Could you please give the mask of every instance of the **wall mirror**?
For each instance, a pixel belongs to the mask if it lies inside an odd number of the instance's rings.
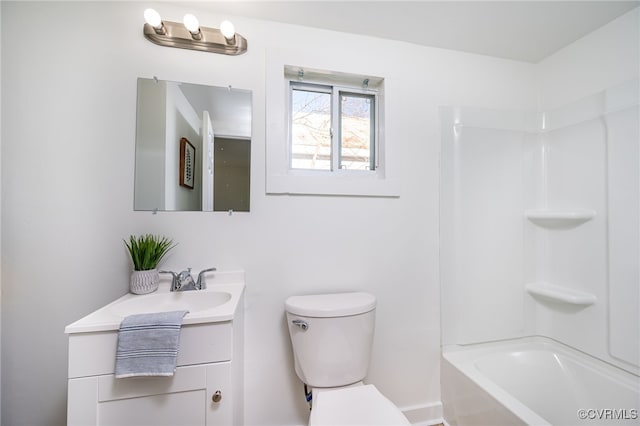
[[[135,162],[134,210],[154,211],[249,211],[252,102],[252,93],[248,90],[139,78],[137,88],[137,108]]]

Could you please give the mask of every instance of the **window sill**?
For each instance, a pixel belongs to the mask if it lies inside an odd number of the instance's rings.
[[[340,174],[322,173],[317,175],[296,173],[292,173],[281,175],[272,174],[267,177],[266,194],[314,195],[358,196],[373,197],[400,197],[400,183],[398,179],[381,178],[374,174],[369,174],[365,176],[355,176],[351,174]]]

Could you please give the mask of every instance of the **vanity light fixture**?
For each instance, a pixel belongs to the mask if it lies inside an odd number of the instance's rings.
[[[145,37],[153,43],[164,46],[196,50],[229,55],[237,55],[245,53],[247,49],[247,40],[235,31],[233,24],[228,21],[222,21],[220,29],[201,27],[196,17],[190,13],[184,16],[183,24],[162,20],[159,14],[153,9],[148,9],[144,11],[145,22],[143,32]]]

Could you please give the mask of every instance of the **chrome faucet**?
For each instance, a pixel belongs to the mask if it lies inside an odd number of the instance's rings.
[[[215,271],[215,267],[205,269],[199,272],[197,281],[194,280],[191,274],[191,269],[190,267],[178,273],[171,271],[159,271],[159,273],[172,274],[172,281],[170,291],[179,291],[202,290],[206,288],[206,284],[205,273]]]
[[[195,290],[195,283],[191,275],[191,267],[188,267],[187,269],[180,272],[177,277],[178,285],[176,290],[181,291],[186,291]]]

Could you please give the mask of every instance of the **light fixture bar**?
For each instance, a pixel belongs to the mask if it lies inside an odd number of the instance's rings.
[[[148,23],[144,23],[144,36],[153,43],[163,46],[195,50],[230,55],[239,55],[245,53],[247,49],[247,39],[236,33],[232,39],[228,39],[223,35],[219,29],[203,27],[200,27],[200,40],[195,40],[192,34],[182,23],[163,21],[164,34],[158,34],[155,28]]]

